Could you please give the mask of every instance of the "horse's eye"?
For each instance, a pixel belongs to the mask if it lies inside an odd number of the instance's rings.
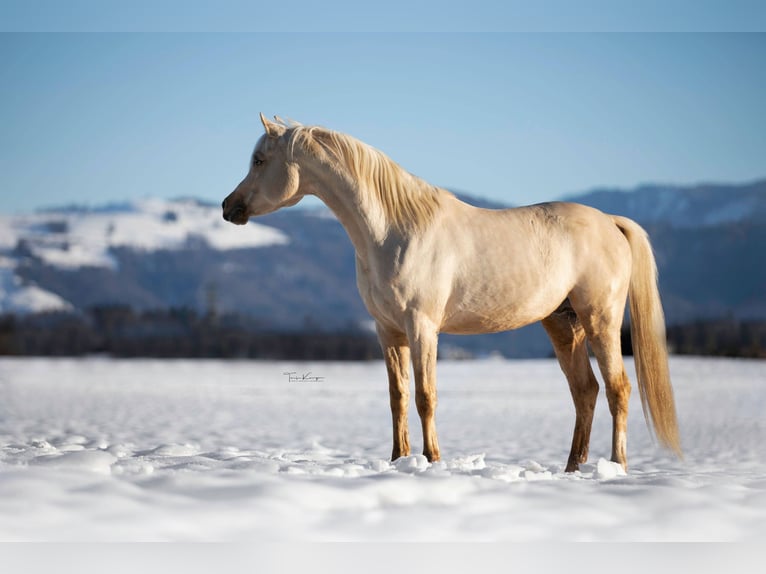
[[[256,157],[256,158],[253,159],[253,165],[258,166],[262,165],[264,163],[262,159]]]

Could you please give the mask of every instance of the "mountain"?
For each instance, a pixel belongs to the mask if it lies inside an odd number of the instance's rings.
[[[608,212],[627,216],[641,223],[650,234],[658,263],[661,291],[668,323],[680,323],[694,320],[727,317],[742,319],[766,319],[766,179],[755,182],[741,185],[643,186],[629,192],[613,190],[598,190],[567,198]]]
[[[141,310],[174,307],[248,315],[267,328],[292,330],[318,326],[326,330],[343,330],[350,326],[370,328],[371,322],[356,289],[353,249],[342,227],[326,208],[292,208],[254,220],[242,228],[223,222],[219,206],[190,199],[169,200],[147,199],[93,209],[63,208],[16,216],[0,216],[0,312],[23,313],[51,310],[78,310],[95,306],[121,304]],[[705,185],[689,187],[643,186],[632,191],[598,190],[566,198],[635,219],[649,230],[657,256],[662,295],[669,324],[710,317],[766,318],[766,270],[763,253],[766,242],[766,180],[746,185]],[[504,334],[472,337],[443,337],[442,349],[448,352],[470,349],[474,353],[499,351],[508,356],[544,356],[551,352],[540,326]],[[460,194],[461,199],[487,208],[499,208],[503,205]]]
[[[598,189],[582,194],[574,195],[564,199],[592,206],[606,212],[627,216],[646,226],[655,225],[665,225],[675,228],[711,228],[729,224],[766,223],[766,179],[741,185],[703,184],[685,187],[677,186],[643,185],[631,191],[611,189]]]
[[[0,257],[3,281],[0,293],[0,310],[7,312],[32,312],[57,309],[82,309],[100,305],[123,304],[139,309],[182,307],[248,314],[259,318],[266,327],[298,328],[313,320],[334,329],[363,318],[364,310],[355,291],[353,252],[342,227],[325,209],[285,211],[238,228],[222,220],[219,206],[188,199],[171,201],[151,199],[98,209],[57,209],[0,220]],[[44,295],[34,299],[24,294],[32,291]]]

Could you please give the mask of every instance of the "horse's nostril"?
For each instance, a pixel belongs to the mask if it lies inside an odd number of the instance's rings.
[[[225,211],[226,207],[226,200],[225,198],[222,202],[221,206]]]
[[[246,209],[244,205],[239,203],[237,203],[231,206],[225,205],[224,204],[223,215],[224,220],[231,222],[235,222],[245,217]]]

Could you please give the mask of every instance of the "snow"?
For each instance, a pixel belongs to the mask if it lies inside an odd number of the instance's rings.
[[[727,203],[720,209],[707,213],[704,218],[703,225],[712,226],[720,225],[728,223],[735,223],[743,220],[758,209],[759,200],[754,196],[751,196]]]
[[[20,278],[15,275],[14,271],[15,265],[13,261],[0,256],[0,311],[7,312],[21,313],[31,311],[43,311],[68,310],[72,308],[71,304],[59,296],[32,284],[24,284]]]
[[[244,228],[237,228],[223,221],[218,208],[193,201],[175,200],[145,199],[136,201],[119,211],[56,211],[18,217],[9,221],[18,230],[15,238],[5,231],[2,242],[7,248],[10,243],[16,244],[20,239],[26,241],[31,252],[49,264],[63,268],[76,268],[84,266],[115,267],[115,262],[109,250],[115,247],[128,247],[139,250],[151,251],[182,248],[189,240],[201,239],[213,249],[222,250],[257,247],[287,242],[287,237],[279,230],[252,222]]]
[[[389,462],[391,427],[383,363],[302,363],[80,359],[0,359],[0,540],[87,541],[507,541],[763,541],[766,537],[766,419],[766,366],[765,362],[673,357],[671,363],[685,454],[683,461],[655,447],[644,423],[637,391],[631,399],[628,439],[629,472],[609,461],[611,422],[602,392],[594,421],[590,461],[576,474],[563,473],[575,415],[565,382],[554,360],[440,362],[437,422],[444,461],[431,464],[419,453],[420,428],[413,404],[409,416],[414,455]],[[291,382],[283,372],[311,372],[322,380]]]
[[[145,251],[174,250],[183,248],[191,242],[202,241],[211,248],[220,251],[288,243],[288,237],[280,230],[253,222],[244,227],[233,226],[222,219],[219,207],[201,204],[193,200],[178,200],[144,199],[135,201],[118,209],[84,210],[55,210],[32,214],[0,217],[0,311],[35,312],[70,308],[70,304],[54,294],[33,285],[23,285],[14,273],[19,260],[30,254],[47,264],[63,269],[76,269],[84,267],[116,268],[117,262],[111,249],[122,247]]]

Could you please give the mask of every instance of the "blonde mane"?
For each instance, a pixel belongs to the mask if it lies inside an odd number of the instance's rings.
[[[348,178],[350,183],[358,190],[361,200],[367,203],[373,202],[382,212],[388,224],[399,230],[406,231],[421,229],[431,221],[448,192],[432,185],[406,171],[380,151],[350,136],[315,126],[309,127],[296,124],[282,123],[291,131],[288,148],[292,154],[296,144],[316,158],[330,163],[331,167]]]

